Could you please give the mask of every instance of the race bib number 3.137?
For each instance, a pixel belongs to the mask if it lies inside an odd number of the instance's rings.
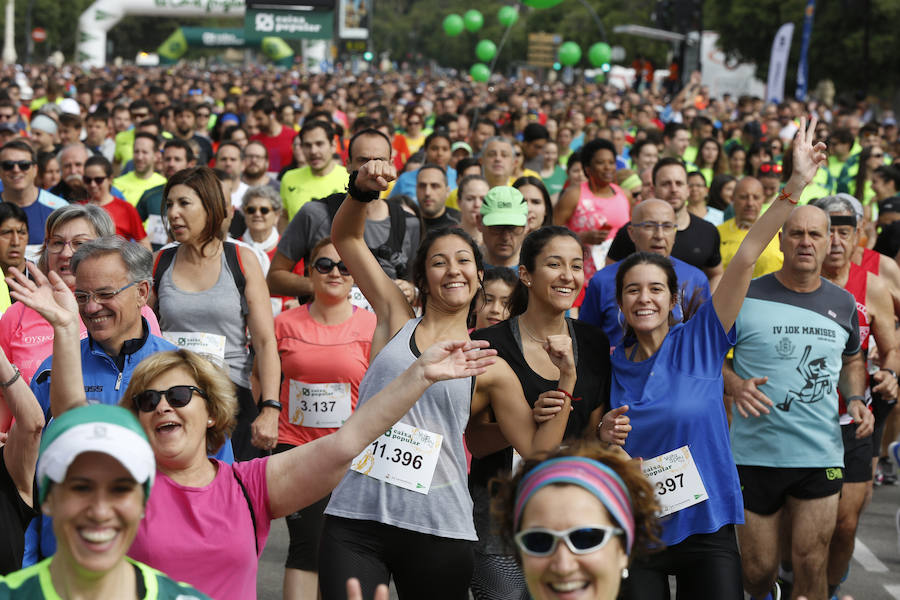
[[[428,494],[436,466],[442,442],[442,435],[411,426],[398,422],[384,434],[380,436],[352,461],[351,469],[360,473],[399,487],[423,494]]]
[[[684,446],[670,452],[642,462],[642,471],[654,486],[656,493],[656,498],[660,505],[659,517],[662,517],[707,500],[708,495],[688,446]]]
[[[289,395],[289,421],[295,425],[316,428],[339,428],[351,416],[351,387],[349,382],[313,384],[294,380],[290,380]]]

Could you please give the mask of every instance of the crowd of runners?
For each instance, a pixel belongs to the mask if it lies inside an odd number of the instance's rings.
[[[258,564],[274,519],[285,519],[290,537],[283,582],[284,599],[385,599],[391,581],[401,599],[666,599],[673,584],[679,598],[824,600],[844,595],[859,521],[877,486],[897,484],[900,284],[900,136],[892,110],[854,96],[773,103],[747,96],[711,97],[698,72],[680,90],[494,78],[487,85],[430,72],[313,74],[267,69],[117,68],[90,71],[42,66],[0,68],[0,436],[1,598],[256,598]]]

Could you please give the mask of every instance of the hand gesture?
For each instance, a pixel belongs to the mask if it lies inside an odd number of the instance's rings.
[[[891,373],[885,370],[879,370],[872,375],[873,384],[872,389],[873,393],[878,392],[884,399],[896,399],[898,395],[898,381]]]
[[[361,585],[357,578],[349,578],[346,584],[347,600],[363,600]],[[389,600],[389,589],[387,585],[383,584],[379,584],[376,589],[375,593],[372,600]]]
[[[562,334],[548,336],[547,340],[543,345],[544,349],[547,353],[552,363],[560,370],[560,374],[567,373],[575,373],[574,355],[571,337]]]
[[[273,450],[277,444],[278,434],[278,420],[279,413],[273,408],[265,408],[265,406],[251,424],[251,442],[253,446],[263,450]]]
[[[769,408],[775,404],[763,393],[757,387],[767,382],[768,377],[757,377],[744,380],[734,394],[734,399],[735,405],[742,417],[746,418],[750,416],[757,417],[763,414],[769,414]]]
[[[10,296],[36,311],[54,327],[70,325],[78,322],[78,306],[72,292],[57,273],[50,271],[49,279],[36,269],[29,272],[34,276],[34,281],[27,278],[22,272],[12,267],[6,281],[10,290]]]
[[[456,378],[463,378],[483,374],[489,366],[495,362],[496,350],[488,348],[489,342],[485,340],[464,340],[462,341],[442,341],[434,344],[424,351],[417,361],[424,369],[424,376],[429,383]]]
[[[539,425],[554,418],[562,409],[565,402],[566,396],[561,390],[549,390],[542,393],[538,398],[533,408],[533,417],[536,423]]]
[[[608,411],[603,417],[597,431],[598,438],[605,443],[620,446],[624,446],[627,437],[632,428],[630,424],[630,418],[624,414],[629,409],[628,404]]]
[[[355,182],[356,187],[363,192],[376,191],[381,192],[387,190],[389,183],[397,178],[397,173],[395,168],[391,162],[377,159],[373,159],[364,164],[359,170]]]
[[[794,138],[792,145],[793,167],[791,178],[796,180],[799,185],[804,187],[812,181],[817,171],[827,161],[826,146],[823,142],[815,143],[815,130],[818,120],[814,115],[807,128],[807,121],[805,117],[801,118],[800,126]]]
[[[859,439],[870,436],[874,430],[874,416],[863,401],[851,401],[847,407],[847,413],[857,425],[856,432],[856,438]]]

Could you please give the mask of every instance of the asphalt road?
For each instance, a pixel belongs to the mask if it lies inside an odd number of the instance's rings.
[[[850,594],[857,600],[900,600],[900,548],[898,544],[898,533],[895,519],[900,506],[900,486],[884,486],[875,488],[873,501],[864,513],[858,530],[856,547],[849,577],[841,588],[842,594]],[[287,532],[283,518],[274,523],[260,563],[258,578],[258,600],[282,600],[283,565],[288,543]],[[392,591],[392,599],[397,596]]]

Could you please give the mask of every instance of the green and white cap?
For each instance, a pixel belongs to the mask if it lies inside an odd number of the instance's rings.
[[[146,436],[137,419],[132,413],[122,407],[99,404],[93,404],[69,410],[51,421],[41,440],[37,476],[39,488],[39,502],[44,502],[51,481],[58,483],[64,481],[69,467],[80,454],[87,452],[99,452],[109,455],[123,465],[137,482],[145,486],[145,503],[149,495],[156,469],[155,458]]]
[[[482,223],[486,226],[506,225],[511,226],[523,226],[527,224],[528,210],[528,205],[520,191],[510,186],[497,186],[490,189],[486,195],[480,208],[480,212],[482,216]]]

